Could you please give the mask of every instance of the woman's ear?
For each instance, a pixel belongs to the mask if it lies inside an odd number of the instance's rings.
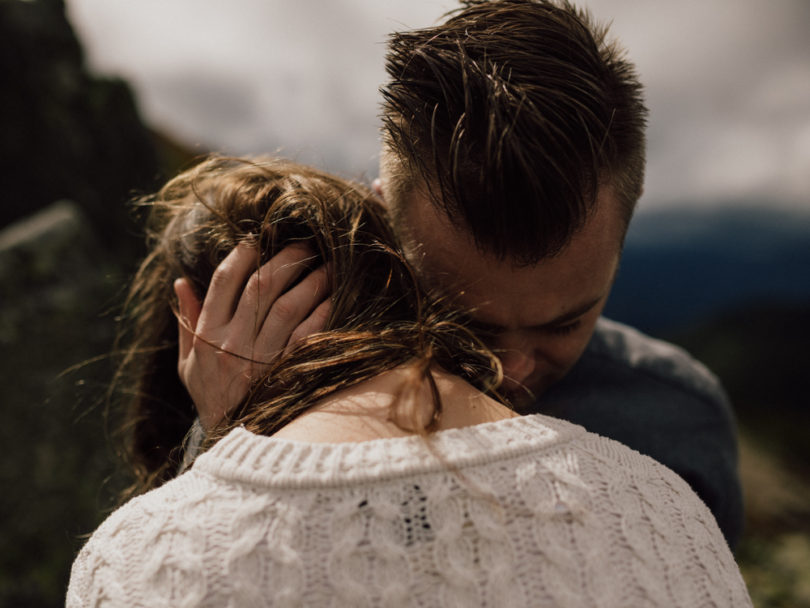
[[[202,305],[187,278],[178,278],[173,285],[174,290],[178,303],[178,313],[179,353],[181,360],[187,356],[192,346],[194,333],[201,313]]]

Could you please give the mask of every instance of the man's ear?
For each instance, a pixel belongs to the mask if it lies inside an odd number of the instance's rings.
[[[174,291],[177,298],[180,317],[179,321],[181,325],[184,325],[193,332],[196,331],[196,327],[201,313],[202,305],[195,293],[188,279],[184,278],[178,278],[173,285]]]
[[[382,199],[384,200],[384,196],[382,186],[382,182],[380,178],[375,178],[372,182],[371,186],[373,191]]]

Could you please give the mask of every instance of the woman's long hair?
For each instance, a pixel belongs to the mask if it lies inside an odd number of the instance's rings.
[[[147,230],[149,250],[130,287],[118,345],[122,358],[113,386],[113,393],[124,397],[127,454],[136,477],[135,493],[155,487],[176,474],[181,444],[197,412],[177,373],[178,333],[173,281],[186,276],[202,302],[215,268],[238,243],[246,240],[259,242],[258,267],[291,242],[306,243],[315,254],[314,264],[328,263],[333,306],[324,330],[300,341],[289,351],[274,358],[240,405],[209,434],[208,445],[237,424],[261,434],[272,434],[325,397],[412,360],[432,388],[431,365],[438,365],[484,391],[492,391],[501,378],[498,359],[458,321],[458,316],[440,299],[426,295],[397,247],[383,206],[366,188],[289,161],[271,158],[243,159],[212,157],[170,181],[155,195],[141,201],[151,207]],[[434,411],[441,413],[441,400],[434,389]]]

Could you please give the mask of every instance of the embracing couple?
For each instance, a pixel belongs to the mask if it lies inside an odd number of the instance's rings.
[[[120,381],[129,397],[130,449],[140,491],[151,490],[117,510],[92,537],[74,564],[67,604],[79,606],[107,597],[112,605],[406,605],[737,606],[750,602],[731,553],[742,522],[733,415],[722,389],[711,373],[681,350],[600,317],[618,271],[625,233],[644,185],[646,109],[635,69],[604,28],[567,3],[538,0],[470,1],[436,27],[391,35],[386,62],[380,176],[369,189],[281,159],[211,159],[177,177],[152,198],[150,251],[131,287]]]

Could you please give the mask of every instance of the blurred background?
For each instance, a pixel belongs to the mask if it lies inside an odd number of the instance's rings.
[[[241,154],[277,152],[353,178],[369,180],[376,176],[379,96],[386,36],[391,31],[431,25],[455,3],[431,0],[233,0],[229,2],[138,0],[0,0],[0,192],[0,402],[3,414],[0,439],[11,456],[0,460],[0,544],[0,606],[62,606],[70,563],[84,539],[107,514],[126,479],[117,472],[115,418],[105,411],[112,341],[123,289],[142,252],[138,215],[125,202],[150,190],[207,151]],[[637,3],[630,0],[591,0],[593,15],[609,22],[639,68],[651,110],[647,187],[629,234],[623,265],[606,314],[686,347],[721,377],[735,405],[741,436],[741,467],[747,510],[746,533],[736,553],[756,606],[810,606],[810,372],[810,36],[810,2],[730,0]]]

